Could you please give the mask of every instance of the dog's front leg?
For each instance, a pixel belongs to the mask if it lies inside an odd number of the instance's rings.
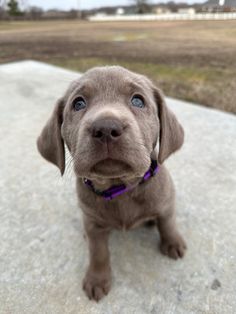
[[[102,228],[91,222],[87,222],[85,225],[85,229],[89,244],[89,256],[90,260],[86,275],[83,281],[83,288],[87,295],[89,299],[92,299],[98,301],[105,295],[107,295],[110,289],[111,281],[111,271],[109,253],[108,244],[109,234],[109,230]]]
[[[157,225],[160,233],[161,241],[160,245],[160,249],[163,254],[168,256],[174,259],[178,259],[179,257],[183,257],[186,249],[186,244],[183,238],[179,232],[176,224],[175,211],[172,207],[171,210],[166,212],[166,214],[162,214],[159,218],[158,216]]]

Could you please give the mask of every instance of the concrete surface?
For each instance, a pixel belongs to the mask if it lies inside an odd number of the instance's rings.
[[[114,232],[110,240],[110,244],[113,273],[113,285],[110,294],[98,304],[87,300],[80,286],[88,260],[87,246],[84,239],[80,211],[77,206],[72,169],[67,170],[66,175],[61,179],[57,168],[43,160],[36,151],[35,140],[52,109],[55,101],[62,94],[70,80],[75,78],[79,74],[35,62],[28,61],[0,66],[0,130],[1,138],[0,173],[0,313],[80,313],[84,314],[89,313],[161,313],[211,313],[228,314],[236,312],[236,202],[236,116],[171,99],[166,100],[170,107],[176,112],[186,131],[186,139],[184,148],[169,160],[168,164],[175,181],[177,192],[177,204],[179,225],[188,243],[188,250],[185,259],[175,262],[161,255],[157,249],[158,237],[155,231],[142,228],[126,233]]]

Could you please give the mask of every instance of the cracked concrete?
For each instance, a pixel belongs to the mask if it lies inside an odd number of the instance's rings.
[[[57,98],[61,96],[70,81],[80,74],[37,62],[26,61],[0,66],[0,129],[1,139],[0,174],[0,313],[90,313],[159,313],[163,314],[204,313],[234,314],[236,306],[236,186],[236,117],[226,113],[167,98],[167,103],[178,116],[186,131],[185,145],[181,151],[169,159],[167,163],[175,182],[177,193],[178,220],[180,228],[188,243],[188,250],[185,259],[176,262],[162,256],[158,250],[158,236],[155,231],[142,228],[125,233],[114,232],[110,240],[110,245],[113,273],[113,285],[110,294],[98,304],[87,300],[80,286],[88,260],[87,246],[84,239],[80,211],[78,207],[75,192],[73,172],[71,168],[67,169],[65,176],[61,178],[58,169],[42,159],[36,151],[35,141]]]

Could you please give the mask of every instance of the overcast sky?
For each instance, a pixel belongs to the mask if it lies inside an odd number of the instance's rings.
[[[73,8],[78,8],[78,6],[83,9],[94,8],[102,6],[125,5],[131,4],[134,2],[131,0],[29,0],[24,2],[31,6],[33,5],[41,7],[45,9],[57,8],[58,9],[63,9],[67,10]],[[198,3],[205,2],[205,0],[182,0],[180,1],[175,1],[176,3],[179,2]],[[149,1],[156,4],[158,1]],[[163,0],[159,2],[166,2],[168,1]]]

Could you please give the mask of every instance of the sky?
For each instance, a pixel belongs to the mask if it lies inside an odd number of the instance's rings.
[[[87,9],[101,7],[101,6],[126,5],[132,4],[135,1],[129,0],[26,0],[28,1],[23,1],[25,2],[30,6],[36,6],[41,7],[44,9],[52,9],[52,8],[68,10],[73,8],[77,9],[79,5],[80,9]],[[197,3],[205,2],[205,0],[183,0],[179,1],[175,0],[176,3],[180,2]],[[156,3],[159,1],[149,1],[152,3]],[[162,0],[159,2],[167,2],[169,1]]]

